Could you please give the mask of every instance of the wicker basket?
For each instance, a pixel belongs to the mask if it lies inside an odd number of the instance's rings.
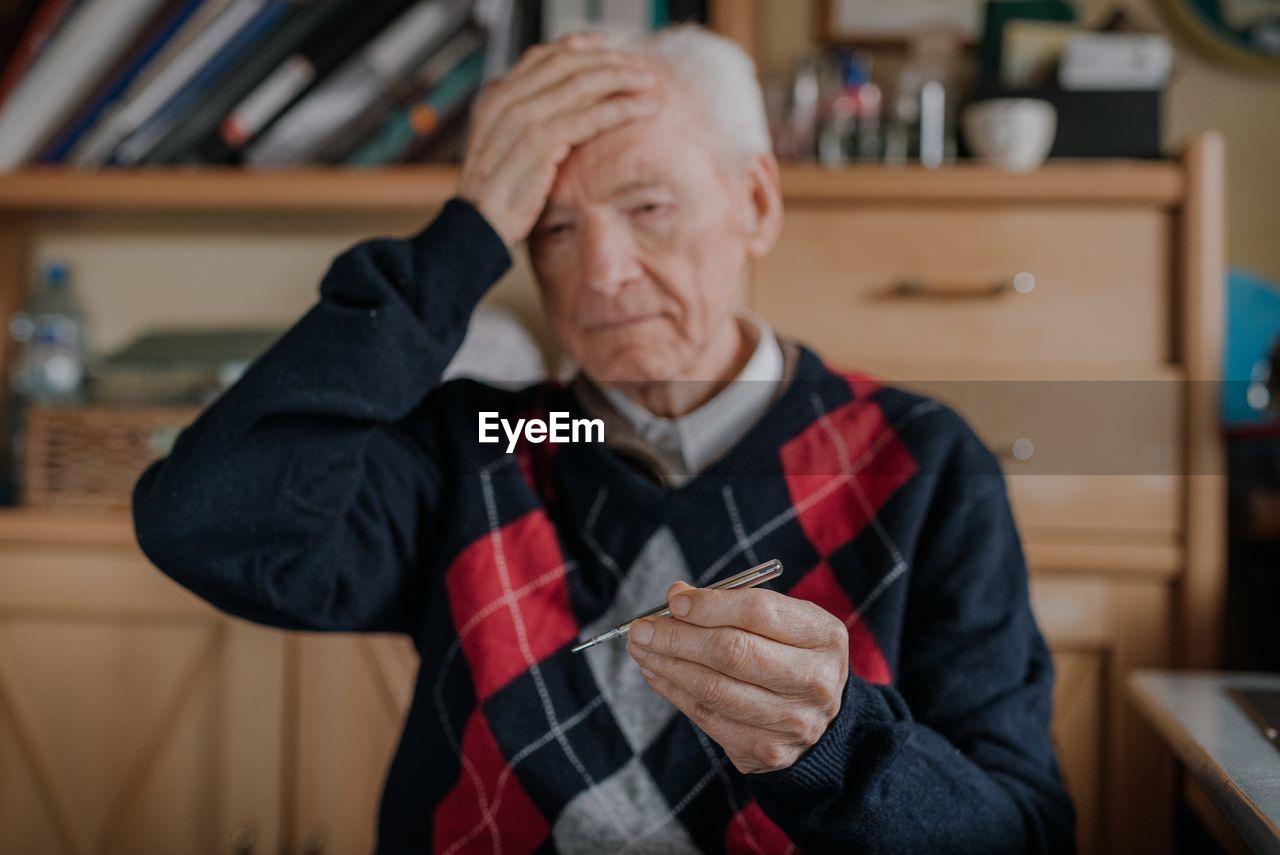
[[[27,411],[23,467],[23,504],[28,506],[104,510],[129,510],[133,484],[149,463],[166,455],[180,430],[191,423],[202,409],[198,407],[116,407],[100,406],[62,407],[33,405]]]

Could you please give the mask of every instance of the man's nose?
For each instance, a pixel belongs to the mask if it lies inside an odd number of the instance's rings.
[[[634,245],[625,229],[617,225],[597,222],[586,226],[582,249],[582,269],[586,284],[591,290],[605,296],[615,296],[627,282],[638,274],[639,267],[634,254]]]

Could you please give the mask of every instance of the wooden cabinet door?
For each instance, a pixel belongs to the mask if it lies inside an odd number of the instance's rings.
[[[1053,649],[1056,672],[1053,731],[1063,773],[1077,807],[1077,833],[1080,852],[1169,852],[1172,844],[1173,769],[1166,751],[1129,703],[1125,689],[1126,676],[1137,667],[1167,667],[1171,660],[1172,588],[1166,581],[1126,578],[1119,573],[1074,571],[1068,573],[1032,572],[1032,600],[1039,623]]]
[[[279,845],[283,660],[283,636],[218,614],[152,568],[135,549],[0,545],[0,852],[81,855],[116,853],[273,853]]]
[[[1104,650],[1086,645],[1064,644],[1053,650],[1055,672],[1053,738],[1061,766],[1061,771],[1076,808],[1076,829],[1078,848],[1081,853],[1103,852],[1102,825],[1106,806],[1104,798],[1104,736],[1106,656]]]
[[[377,812],[387,770],[402,730],[417,673],[419,657],[406,636],[306,634],[290,636],[290,659],[297,663],[296,740],[292,745],[296,826],[289,835],[293,841],[289,851],[314,855],[372,852],[375,841]]]

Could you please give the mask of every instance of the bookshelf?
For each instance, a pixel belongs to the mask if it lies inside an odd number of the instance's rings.
[[[169,213],[232,214],[242,212],[418,213],[445,201],[456,187],[457,169],[451,166],[425,165],[366,170],[323,168],[260,172],[226,168],[86,172],[41,170],[0,173],[0,216],[21,220],[48,214],[70,214],[100,217],[134,213]],[[962,164],[946,168],[859,166],[831,169],[805,164],[786,164],[781,169],[784,194],[788,201],[836,201],[915,198],[971,198],[977,192],[992,200],[1019,201],[1072,198],[1095,201],[1174,203],[1183,193],[1183,173],[1174,163],[1152,162],[1054,163],[1030,173],[1015,174],[975,165]]]

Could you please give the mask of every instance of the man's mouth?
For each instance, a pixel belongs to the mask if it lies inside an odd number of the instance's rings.
[[[625,318],[615,319],[588,324],[586,328],[587,332],[592,333],[613,332],[630,326],[657,319],[661,317],[660,313],[648,313],[650,314],[633,315]]]

